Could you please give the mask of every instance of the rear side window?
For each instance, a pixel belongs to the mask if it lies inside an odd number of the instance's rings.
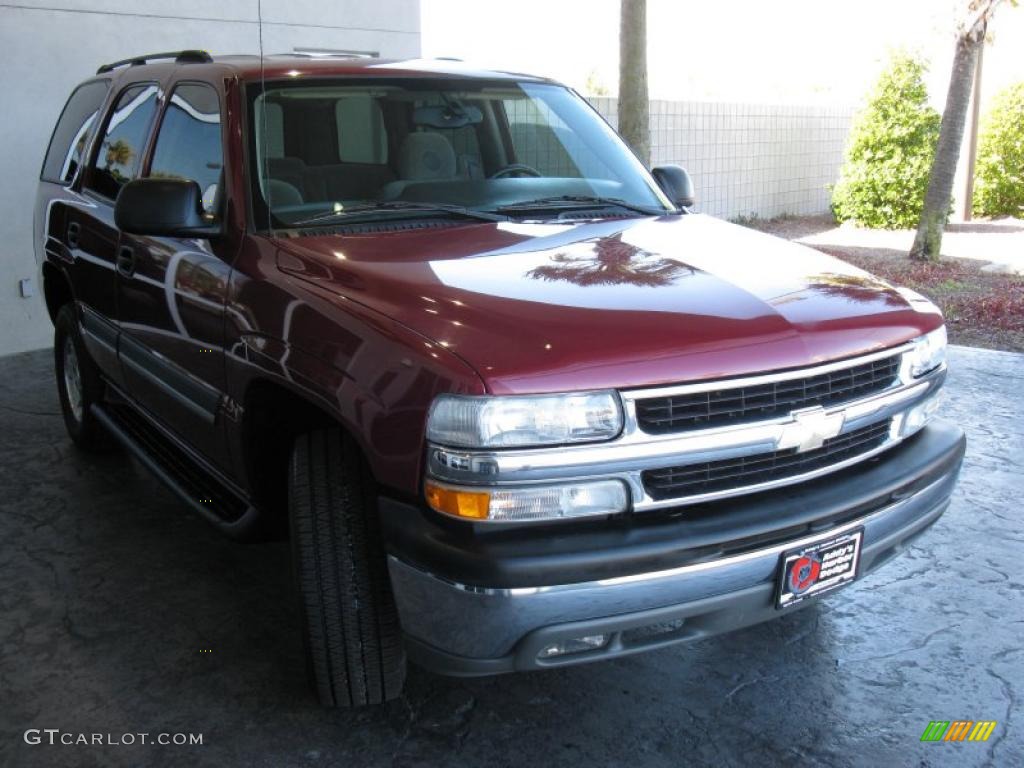
[[[94,191],[111,199],[115,198],[123,185],[138,176],[141,159],[151,123],[156,110],[158,89],[157,84],[141,84],[127,89],[121,94],[109,119],[95,161],[95,165],[89,185]]]
[[[81,164],[87,143],[93,132],[100,108],[106,96],[109,86],[108,81],[94,81],[80,86],[73,92],[62,112],[52,136],[42,169],[41,178],[48,181],[61,182],[69,182],[73,180],[77,171]]]
[[[221,179],[223,156],[222,152],[220,111],[218,95],[211,86],[200,84],[182,84],[175,89],[165,112],[157,138],[149,175],[153,177],[192,180],[197,182],[202,192],[204,208],[208,214],[214,212]]]

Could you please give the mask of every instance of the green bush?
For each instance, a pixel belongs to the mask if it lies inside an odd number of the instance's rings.
[[[896,55],[883,72],[870,95],[865,109],[858,114],[853,123],[839,180],[833,189],[832,200],[833,212],[839,221],[852,220],[863,227],[893,229],[917,227],[939,132],[940,115],[927,104],[927,91],[923,78],[926,68],[922,62],[905,55]]]
[[[1024,82],[1020,82],[999,93],[994,100],[982,123],[979,139],[973,202],[974,213],[986,216],[1008,216],[1024,217]]]

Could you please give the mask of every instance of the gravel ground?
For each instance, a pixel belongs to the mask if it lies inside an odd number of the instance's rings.
[[[954,347],[945,414],[968,430],[969,446],[961,483],[945,517],[892,563],[813,607],[731,635],[611,662],[554,671],[460,682],[412,669],[404,698],[386,706],[355,712],[321,710],[307,688],[295,613],[289,597],[287,544],[234,544],[185,511],[139,465],[122,455],[94,457],[77,453],[66,438],[58,410],[49,351],[0,358],[0,746],[0,766],[419,766],[736,766],[792,764],[842,766],[1024,765],[1024,654],[1020,638],[1024,620],[1024,524],[1019,509],[1024,490],[1024,422],[1020,415],[1024,356]],[[27,745],[23,734],[34,727],[74,734],[202,733],[202,746]],[[930,720],[998,720],[987,743],[922,743],[919,738]]]

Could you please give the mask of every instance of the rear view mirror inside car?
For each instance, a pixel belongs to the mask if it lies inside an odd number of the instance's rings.
[[[413,121],[416,125],[434,128],[449,129],[459,128],[469,125],[475,125],[482,122],[483,116],[481,110],[474,106],[465,106],[455,103],[450,104],[421,106],[414,110]]]

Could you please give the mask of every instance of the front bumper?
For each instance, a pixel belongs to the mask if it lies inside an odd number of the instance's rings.
[[[656,517],[651,513],[597,528],[563,526],[512,533],[468,533],[406,505],[384,502],[381,509],[392,585],[411,658],[441,673],[462,676],[483,675],[580,663],[701,638],[754,624],[780,615],[774,606],[775,581],[782,552],[862,526],[864,531],[860,576],[875,569],[936,521],[948,506],[966,447],[961,429],[935,421],[917,435],[872,460],[806,484]],[[603,648],[547,658],[541,651],[554,644],[596,634],[612,635]]]

